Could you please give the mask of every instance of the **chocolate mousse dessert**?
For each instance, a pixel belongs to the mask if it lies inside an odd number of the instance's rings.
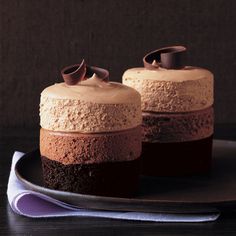
[[[141,149],[141,101],[140,94],[134,89],[119,83],[108,81],[109,72],[97,67],[87,66],[84,61],[79,65],[72,65],[62,70],[62,76],[65,82],[55,84],[43,90],[41,94],[40,107],[40,122],[41,126],[40,137],[40,148],[45,186],[54,189],[79,193],[112,196],[130,196],[134,194],[138,186]]]
[[[213,115],[213,74],[208,70],[197,67],[187,66],[183,63],[185,56],[186,48],[182,46],[173,46],[159,49],[147,54],[143,59],[144,67],[128,69],[123,76],[123,83],[134,88],[141,94],[142,114],[143,118],[142,129],[143,138],[142,136],[143,148],[142,152],[143,166],[143,173],[147,175],[160,176],[174,176],[207,173],[210,169],[212,153],[212,145],[214,118]]]

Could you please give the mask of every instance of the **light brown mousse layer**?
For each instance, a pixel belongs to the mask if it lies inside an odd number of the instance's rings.
[[[136,127],[125,131],[91,134],[70,132],[58,132],[46,130],[41,127],[40,134],[40,149],[41,155],[46,157],[51,160],[57,161],[65,165],[72,164],[87,164],[108,162],[129,161],[136,159],[141,155],[141,125]]]
[[[170,69],[158,68],[155,70],[149,70],[145,68],[133,68],[126,71],[123,76],[123,83],[128,86],[132,87],[138,91],[141,95],[142,104],[141,106],[142,111],[155,112],[187,112],[206,109],[205,108],[212,106],[213,102],[213,87],[214,81],[213,74],[209,71],[205,69],[187,66],[182,69],[176,70]]]
[[[158,142],[162,143],[175,142],[179,142],[192,141],[209,137],[213,134],[214,124],[214,116],[213,107],[208,108],[203,110],[191,112],[183,113],[153,113],[143,112],[143,126],[142,124],[143,132],[143,142]]]
[[[64,83],[55,84],[43,90],[40,101],[40,124],[42,128],[53,131],[70,132],[90,133],[113,132],[130,129],[134,128],[141,124],[142,120],[141,113],[141,96],[135,89],[116,82],[101,82],[101,80],[95,77],[93,77],[72,86],[69,86]]]

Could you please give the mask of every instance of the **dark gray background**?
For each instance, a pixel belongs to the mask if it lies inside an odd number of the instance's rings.
[[[37,129],[39,121],[38,112],[38,106],[40,93],[43,88],[56,82],[61,81],[60,70],[64,66],[80,62],[83,57],[87,60],[89,64],[100,66],[110,70],[110,80],[121,81],[121,76],[125,69],[142,65],[142,56],[149,51],[164,46],[179,44],[187,45],[189,52],[189,64],[209,68],[215,75],[215,103],[216,123],[236,123],[236,94],[235,90],[236,84],[236,1],[231,0],[170,0],[116,1],[50,0],[33,1],[29,0],[15,0],[10,1],[0,0],[0,128],[16,127]]]

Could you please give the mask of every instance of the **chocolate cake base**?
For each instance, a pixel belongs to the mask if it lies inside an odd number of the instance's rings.
[[[142,149],[142,174],[146,175],[155,176],[177,176],[192,175],[205,174],[209,172],[211,166],[212,152],[212,146],[213,136],[204,139],[193,141],[186,142],[166,143],[153,143],[143,142]]]
[[[128,197],[133,196],[136,192],[138,188],[140,171],[140,158],[136,159],[132,161],[114,162],[110,162],[95,164],[74,164],[64,165],[59,162],[48,159],[47,157],[41,156],[43,172],[44,181],[46,187],[53,189],[72,192],[79,193],[97,195],[109,196],[124,197]]]

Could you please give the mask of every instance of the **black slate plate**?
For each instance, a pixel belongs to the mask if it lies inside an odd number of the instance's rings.
[[[17,163],[15,168],[18,179],[29,189],[40,192],[57,199],[83,208],[108,210],[131,211],[156,212],[177,213],[204,213],[220,211],[230,211],[236,209],[236,142],[219,140],[214,140],[213,155],[213,164],[211,173],[207,176],[183,177],[141,177],[140,190],[138,194],[135,198],[119,198],[99,196],[79,194],[68,192],[53,190],[43,187],[41,163],[38,149],[32,152],[25,154]]]

